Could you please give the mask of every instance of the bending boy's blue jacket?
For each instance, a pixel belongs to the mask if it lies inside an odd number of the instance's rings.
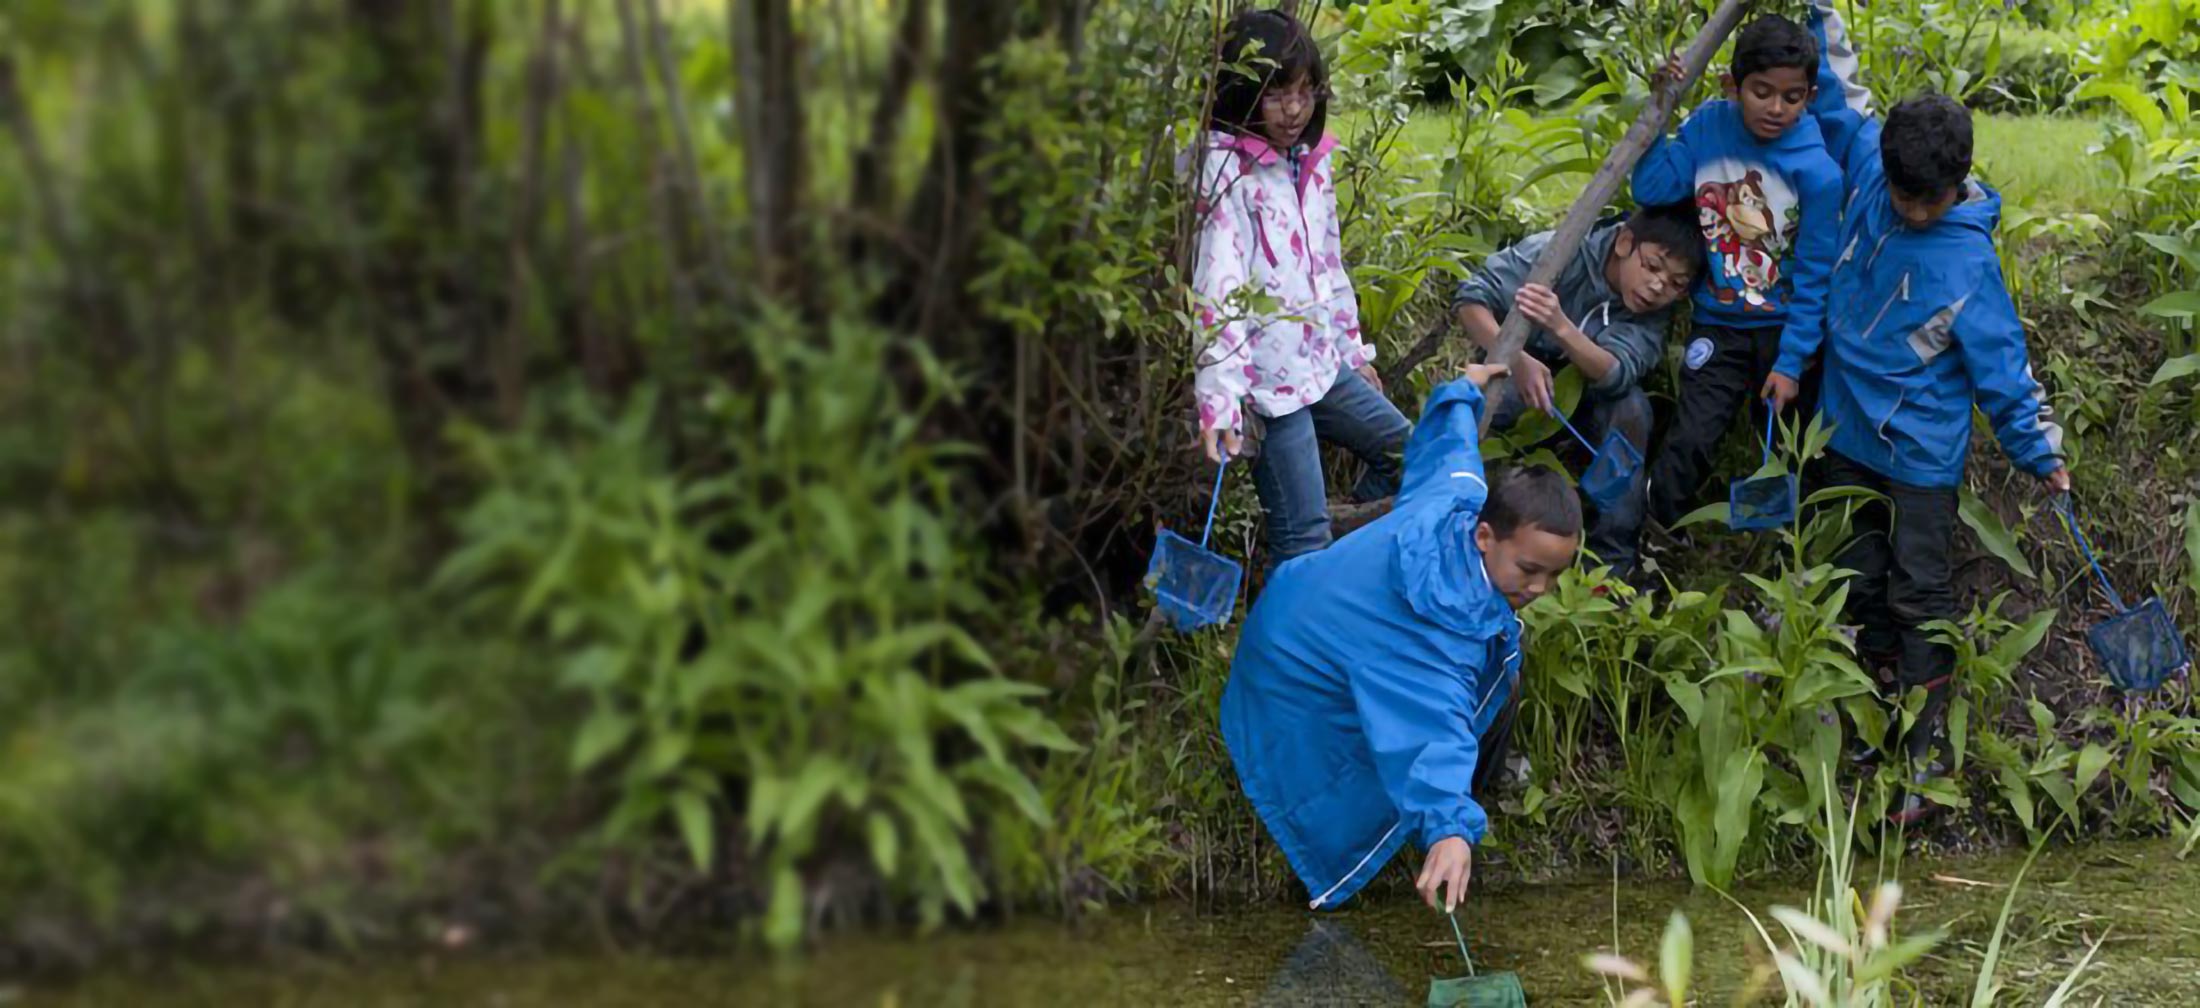
[[[1335,906],[1358,892],[1408,839],[1426,847],[1452,835],[1477,843],[1487,830],[1487,814],[1470,794],[1480,739],[1503,709],[1517,680],[1519,623],[1485,574],[1473,536],[1488,490],[1477,444],[1481,391],[1462,378],[1435,391],[1406,448],[1404,483],[1391,513],[1316,553],[1289,560],[1276,570],[1243,625],[1221,709],[1221,729],[1245,792],[1318,908]]]
[[[1736,102],[1714,99],[1697,108],[1673,138],[1660,137],[1636,166],[1632,179],[1633,198],[1640,204],[1695,202],[1706,243],[1706,264],[1694,293],[1694,318],[1700,322],[1740,328],[1783,326],[1789,331],[1816,333],[1822,324],[1826,276],[1834,256],[1842,180],[1838,166],[1827,153],[1817,124],[1808,114],[1773,141],[1761,141],[1747,130]]]
[[[1880,127],[1857,97],[1841,98],[1846,84],[1821,60],[1820,97],[1812,112],[1843,138],[1848,189],[1822,341],[1794,329],[1784,335],[1775,371],[1798,378],[1806,361],[1823,346],[1827,364],[1820,407],[1832,427],[1831,449],[1898,482],[1923,487],[1959,486],[1968,456],[1973,402],[1985,413],[2001,445],[2017,467],[2038,477],[2057,470],[2059,429],[2044,419],[2043,392],[2031,373],[2023,325],[2008,294],[1992,237],[2002,210],[2000,194],[1975,180],[1967,182],[1962,200],[1930,228],[1909,228],[1893,208],[1880,155]]]
[[[1671,310],[1664,308],[1643,315],[1628,311],[1621,296],[1607,285],[1604,266],[1624,223],[1611,223],[1592,230],[1552,286],[1564,312],[1594,343],[1613,355],[1618,364],[1588,391],[1605,399],[1618,398],[1637,386],[1661,356]],[[1481,305],[1501,321],[1512,311],[1514,297],[1555,232],[1542,232],[1490,256],[1474,274],[1459,284],[1453,302],[1454,309],[1469,303]],[[1563,357],[1563,346],[1538,326],[1529,338],[1528,349],[1539,358]]]

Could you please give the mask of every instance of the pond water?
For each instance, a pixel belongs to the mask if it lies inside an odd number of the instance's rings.
[[[832,1006],[1422,1004],[1429,978],[1463,972],[1447,922],[1399,895],[1319,918],[1290,905],[1206,909],[1172,904],[1117,909],[1070,925],[1039,917],[919,938],[904,934],[839,936],[805,959],[779,960],[751,953],[669,956],[660,954],[467,952],[353,960],[299,959],[214,967],[179,964],[95,977],[54,989],[14,989],[0,1001],[44,1005],[278,1005],[282,1006],[755,1004]],[[2050,851],[2035,865],[2019,892],[2001,972],[2005,1004],[2040,1004],[2093,942],[2105,936],[2098,973],[2079,1004],[2200,1005],[2200,852],[2183,861],[2169,842],[2099,845]],[[1725,1004],[1765,959],[1746,916],[1724,897],[1677,882],[1586,880],[1573,883],[1489,886],[1474,893],[1459,915],[1480,968],[1517,971],[1533,1005],[1604,1004],[1600,985],[1580,964],[1583,954],[1614,946],[1649,963],[1669,913],[1681,908],[1693,923],[1701,1003]],[[1906,901],[1896,923],[1903,934],[1939,927],[1949,935],[1933,956],[1910,971],[1926,1004],[1967,1003],[1988,938],[2022,857],[2003,855],[1905,864]],[[1760,915],[1773,903],[1801,905],[1811,885],[1807,878],[1748,885],[1736,897]]]

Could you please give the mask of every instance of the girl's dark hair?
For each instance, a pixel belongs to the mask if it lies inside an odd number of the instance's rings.
[[[1262,135],[1261,96],[1273,87],[1280,89],[1302,80],[1315,91],[1315,106],[1301,137],[1321,138],[1326,126],[1328,80],[1325,65],[1311,32],[1301,21],[1277,9],[1242,12],[1227,25],[1220,50],[1213,105],[1208,118],[1208,128],[1253,136]]]

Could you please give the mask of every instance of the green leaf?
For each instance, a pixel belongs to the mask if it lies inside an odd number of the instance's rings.
[[[1592,174],[1601,167],[1602,158],[1581,157],[1544,164],[1522,177],[1507,198],[1516,198],[1542,181],[1555,176],[1565,174]]]
[[[2024,578],[2036,577],[2032,567],[2018,548],[2015,534],[1966,485],[1959,489],[1959,515],[1978,537],[1985,548]]]
[[[2147,234],[2138,234],[2138,238],[2157,249],[2175,257],[2196,269],[2200,269],[2200,247],[2184,237],[2173,235]]]
[[[2200,372],[2200,352],[2166,360],[2149,380],[2149,386],[2161,385]]]
[[[2022,624],[2005,634],[1993,647],[1989,654],[1990,660],[2004,669],[2010,669],[2032,652],[2044,637],[2059,612],[2055,609],[2046,609],[2035,613]]]
[[[1672,527],[1676,530],[1709,522],[1717,522],[1723,524],[1731,524],[1730,506],[1728,502],[1718,502],[1700,508],[1679,519]]]
[[[770,946],[783,951],[794,947],[802,938],[804,905],[799,878],[791,865],[781,865],[772,874],[771,894],[767,906],[763,935]]]
[[[2081,793],[2086,791],[2114,758],[2105,748],[2095,743],[2088,743],[2079,754],[2075,771],[2074,783],[2076,792]]]
[[[2183,543],[2188,565],[2186,584],[2196,595],[2200,595],[2200,497],[2188,503],[2185,514]]]
[[[714,860],[714,830],[707,796],[694,790],[682,789],[672,795],[672,808],[689,852],[698,870],[708,872]]]
[[[868,814],[866,822],[866,833],[874,864],[881,874],[890,878],[894,875],[899,853],[899,830],[888,815],[881,811],[874,811]]]
[[[1681,1005],[1686,1003],[1692,980],[1692,960],[1693,944],[1692,931],[1685,915],[1677,909],[1670,916],[1661,946],[1660,961],[1660,977],[1665,987],[1670,1005]]]
[[[2072,96],[2078,100],[2105,98],[2115,103],[2138,125],[2148,141],[2161,138],[2167,124],[2164,112],[2146,93],[2133,84],[2100,78],[2085,82]]]
[[[1807,496],[1802,503],[1805,507],[1821,505],[1845,499],[1871,500],[1882,499],[1883,495],[1867,487],[1853,486],[1844,486],[1821,489]]]
[[[2161,296],[2140,307],[2138,311],[2142,314],[2173,318],[2189,317],[2200,313],[2200,290],[2174,292]]]
[[[575,740],[571,755],[571,770],[576,773],[585,771],[624,745],[637,727],[635,719],[608,705],[597,707],[583,724]]]

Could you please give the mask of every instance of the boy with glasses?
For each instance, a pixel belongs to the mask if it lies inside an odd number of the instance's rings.
[[[1552,369],[1572,364],[1585,378],[1585,392],[1570,421],[1595,443],[1615,429],[1646,455],[1653,415],[1641,381],[1661,358],[1671,307],[1690,291],[1702,267],[1704,246],[1691,204],[1641,208],[1626,219],[1595,227],[1551,288],[1524,282],[1553,233],[1536,234],[1490,257],[1457,291],[1453,303],[1457,322],[1486,354],[1495,348],[1502,316],[1517,309],[1536,323],[1523,352],[1509,363],[1520,395],[1493,419],[1493,427],[1510,427],[1524,406],[1552,412]],[[1646,473],[1639,465],[1625,496],[1610,508],[1598,511],[1588,526],[1588,549],[1621,576],[1632,575],[1644,507]]]

